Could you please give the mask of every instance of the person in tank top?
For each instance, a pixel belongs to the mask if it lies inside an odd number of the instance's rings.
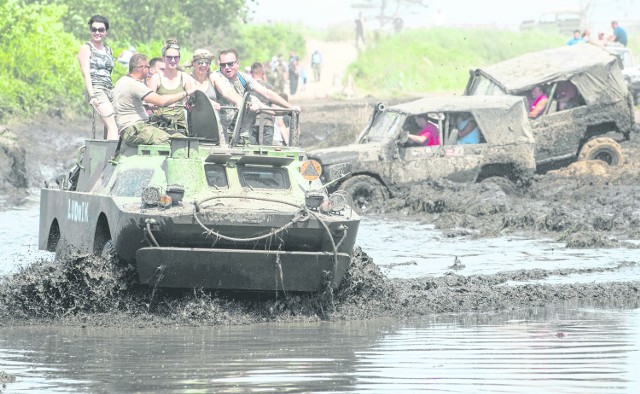
[[[165,68],[164,72],[155,74],[148,82],[148,86],[151,90],[156,92],[161,95],[170,95],[178,93],[182,91],[192,90],[193,86],[193,79],[185,72],[179,70],[180,54],[180,49],[175,39],[168,39],[165,44],[162,50],[162,56],[165,63]],[[169,127],[175,130],[179,130],[186,133],[187,127],[186,112],[184,107],[185,99],[171,106],[159,108],[154,111],[154,115],[168,119],[170,123]]]
[[[91,35],[90,41],[82,45],[79,50],[78,59],[84,82],[86,100],[98,114],[105,128],[104,138],[116,141],[119,137],[114,115],[112,90],[113,86],[111,74],[115,63],[112,50],[103,42],[109,31],[109,22],[103,15],[93,15],[88,22]]]

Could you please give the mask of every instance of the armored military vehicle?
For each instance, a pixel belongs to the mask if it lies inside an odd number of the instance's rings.
[[[440,96],[421,99],[388,107],[381,103],[374,110],[368,125],[358,136],[354,144],[310,151],[309,157],[321,163],[323,169],[321,178],[331,190],[344,190],[351,196],[358,209],[362,211],[379,206],[387,198],[393,195],[395,188],[432,180],[446,179],[461,183],[474,183],[490,178],[499,177],[516,184],[528,184],[535,170],[534,143],[523,99],[511,96],[501,97]],[[436,144],[428,146],[408,142],[409,134],[416,135],[422,131],[416,120],[420,117],[436,119],[440,139]],[[475,122],[477,129],[477,141],[470,143],[460,139],[462,132],[461,122]]]
[[[168,144],[130,146],[116,141],[87,140],[73,172],[41,189],[39,247],[59,254],[104,254],[121,263],[135,265],[141,283],[159,287],[196,288],[249,291],[318,291],[339,286],[350,264],[360,219],[343,192],[327,195],[319,179],[320,166],[306,157],[298,142],[298,112],[291,111],[291,146],[248,145],[234,134],[231,145],[219,140],[220,123],[204,94],[190,104],[191,137],[171,139]]]

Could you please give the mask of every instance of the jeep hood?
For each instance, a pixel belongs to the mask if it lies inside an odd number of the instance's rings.
[[[317,160],[324,166],[328,166],[337,164],[358,162],[374,160],[378,160],[378,156],[382,148],[380,143],[368,143],[366,144],[350,144],[348,145],[329,148],[318,149],[307,152],[309,159]]]

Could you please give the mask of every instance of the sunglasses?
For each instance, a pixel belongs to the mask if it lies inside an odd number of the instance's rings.
[[[233,67],[233,66],[237,61],[238,60],[224,63],[220,63],[220,68]]]
[[[180,55],[176,55],[178,56],[165,56],[165,59],[168,61],[178,61],[180,59]]]
[[[106,30],[106,28],[102,27],[97,28],[91,27],[90,30],[92,33],[96,33],[96,32],[100,33],[104,33]]]
[[[212,63],[210,62],[205,60],[201,60],[196,63],[201,66],[207,65],[209,65]]]

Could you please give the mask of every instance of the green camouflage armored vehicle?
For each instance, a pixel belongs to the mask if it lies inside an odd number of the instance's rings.
[[[74,172],[41,190],[39,247],[58,254],[102,254],[116,256],[114,260],[134,265],[141,283],[159,287],[198,288],[250,291],[319,291],[339,285],[350,265],[360,218],[351,208],[345,195],[337,192],[329,197],[319,179],[320,165],[307,159],[297,140],[298,112],[291,112],[292,146],[266,146],[237,143],[228,145],[217,141],[219,122],[212,109],[206,109],[204,117],[190,123],[207,130],[192,133],[192,137],[171,139],[170,143],[157,145],[119,146],[117,141],[87,140]],[[206,97],[201,95],[192,108],[201,108]]]

